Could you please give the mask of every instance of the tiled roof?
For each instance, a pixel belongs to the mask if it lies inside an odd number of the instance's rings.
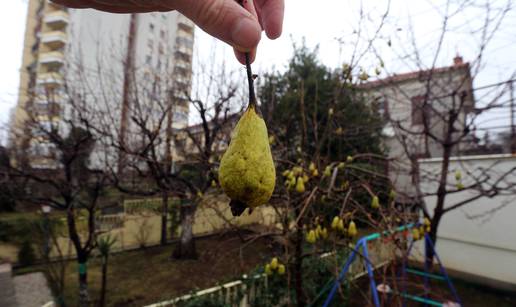
[[[435,68],[434,69],[422,70],[404,73],[399,74],[395,74],[389,77],[364,83],[358,85],[359,88],[366,89],[370,89],[378,87],[397,83],[414,79],[420,79],[424,80],[430,73],[435,74],[439,74],[456,70],[464,69],[469,70],[469,63],[462,63],[460,64],[456,64],[451,66]]]

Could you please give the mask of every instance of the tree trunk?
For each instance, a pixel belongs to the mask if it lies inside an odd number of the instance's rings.
[[[430,243],[426,241],[425,242],[425,267],[429,269],[432,269],[433,265],[434,251],[432,250],[436,248],[437,240],[437,232],[438,226],[442,217],[442,214],[438,215],[434,215],[431,222],[431,228],[429,233],[428,234],[433,244],[433,248],[429,245]]]
[[[298,307],[302,307],[306,306],[305,296],[303,288],[302,256],[303,235],[302,228],[298,228],[296,235],[295,252],[294,275],[295,281],[296,299]]]
[[[163,191],[162,198],[162,206],[161,227],[161,242],[160,240],[161,245],[166,245],[167,241],[168,220],[168,193],[165,191]]]
[[[84,307],[88,307],[89,305],[89,295],[88,291],[87,272],[87,257],[83,255],[79,255],[78,258],[78,264],[79,292],[79,306]]]
[[[107,271],[108,259],[108,255],[104,255],[106,256],[102,257],[102,276],[101,287],[100,306],[103,307],[105,306],[105,298],[107,282]]]
[[[195,242],[193,235],[193,227],[195,211],[196,206],[192,204],[185,204],[181,206],[181,230],[180,239],[174,251],[172,256],[177,259],[196,259],[197,257]]]

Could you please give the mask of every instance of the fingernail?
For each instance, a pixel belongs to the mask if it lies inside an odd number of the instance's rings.
[[[258,22],[250,18],[244,17],[239,20],[236,24],[231,36],[234,46],[237,50],[244,52],[248,51],[255,47],[259,43],[261,33]]]

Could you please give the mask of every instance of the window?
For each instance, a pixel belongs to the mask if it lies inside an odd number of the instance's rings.
[[[153,43],[152,39],[149,39],[147,43],[148,46],[151,51],[153,50]]]
[[[165,31],[164,30],[160,30],[160,35],[161,39],[164,39],[166,34],[165,35]]]
[[[376,97],[374,100],[373,106],[378,113],[379,116],[384,119],[388,119],[389,115],[388,108],[388,101],[382,96],[378,96],[380,97]]]
[[[162,44],[160,43],[158,47],[158,51],[160,55],[164,54],[164,48]]]
[[[152,56],[151,55],[147,55],[146,58],[145,63],[150,65],[152,60]]]
[[[187,122],[188,118],[188,116],[182,112],[174,112],[173,115],[173,121],[177,123],[183,123]]]
[[[412,125],[423,125],[426,118],[427,122],[430,118],[430,114],[431,106],[430,107],[428,100],[425,104],[425,96],[423,95],[419,95],[411,98],[411,104],[412,112],[411,110]]]
[[[155,27],[153,23],[149,23],[149,31],[152,32],[153,32]]]

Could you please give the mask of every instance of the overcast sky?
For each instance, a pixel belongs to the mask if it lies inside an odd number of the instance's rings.
[[[366,34],[371,35],[375,30],[387,5],[388,1],[322,0],[286,0],[286,10],[283,37],[271,42],[263,34],[254,68],[258,73],[274,69],[284,70],[292,53],[292,42],[299,44],[303,38],[310,47],[319,46],[319,57],[324,64],[337,68],[350,59],[359,22],[361,5],[365,15]],[[410,61],[400,60],[398,56],[406,51],[410,42],[410,28],[414,31],[424,64],[429,67],[432,63],[435,43],[438,39],[441,16],[446,7],[444,1],[419,0],[415,1],[392,0],[386,23],[375,46],[383,59],[389,72],[405,72],[416,68]],[[0,123],[4,126],[8,119],[10,110],[15,104],[17,99],[27,4],[27,0],[9,0],[4,2],[0,14],[0,36],[2,40],[0,52]],[[514,10],[508,14],[500,25],[498,33],[492,39],[483,59],[484,64],[475,81],[475,87],[506,80],[516,71],[516,14]],[[437,65],[450,65],[455,54],[460,53],[466,61],[471,61],[476,54],[479,35],[471,35],[480,27],[484,17],[484,1],[473,1],[472,8],[456,13],[450,21],[450,28],[455,32],[444,41],[442,55],[437,61]],[[233,58],[231,48],[215,41],[200,30],[196,30],[196,53],[202,62],[211,55],[210,49],[216,48],[219,60],[224,58],[227,66],[237,69],[243,69]],[[362,62],[366,69],[372,69],[378,65],[378,59],[366,56]],[[506,1],[495,1],[496,5],[503,5]],[[392,43],[391,48],[386,44],[390,39]]]

